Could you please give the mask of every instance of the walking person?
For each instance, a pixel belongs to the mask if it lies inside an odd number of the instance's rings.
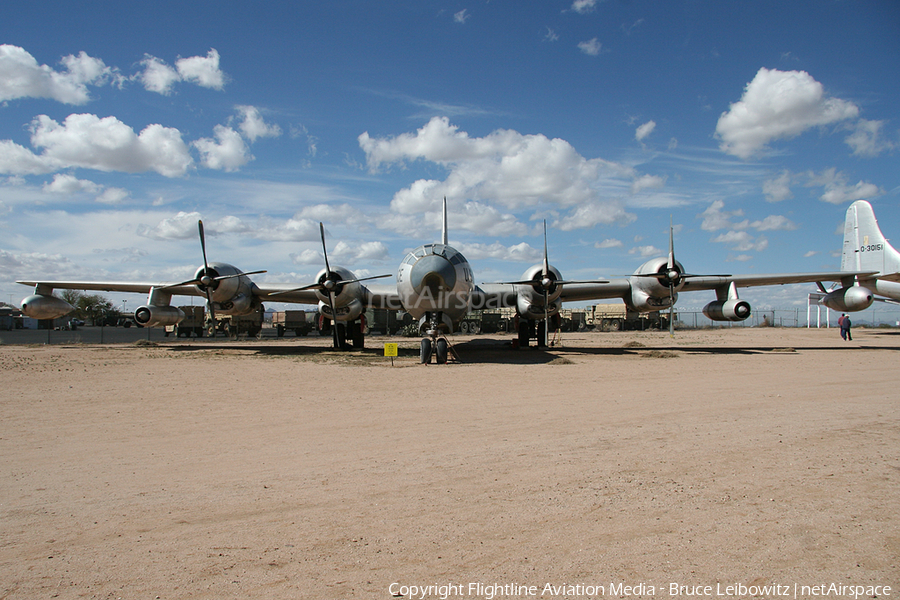
[[[846,341],[852,341],[851,330],[851,320],[847,315],[842,313],[842,315],[838,321],[842,338]]]

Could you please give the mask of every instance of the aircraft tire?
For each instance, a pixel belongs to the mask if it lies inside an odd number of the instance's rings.
[[[362,321],[355,321],[348,325],[351,330],[352,336],[351,334],[352,348],[363,349],[365,345],[365,337]]]
[[[518,326],[518,340],[520,348],[526,348],[529,346],[530,336],[530,329],[531,329],[529,321],[525,319],[520,319]]]
[[[436,341],[435,348],[436,364],[446,364],[448,359],[448,345],[445,339],[441,338]]]
[[[420,364],[426,364],[430,363],[432,352],[432,344],[431,339],[427,338],[423,338],[421,341],[420,350]]]

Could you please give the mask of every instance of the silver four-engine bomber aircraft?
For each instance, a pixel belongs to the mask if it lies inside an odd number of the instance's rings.
[[[870,203],[863,199],[851,204],[846,213],[841,268],[846,274],[840,281],[840,287],[829,291],[820,283],[820,303],[836,311],[849,312],[864,310],[877,301],[900,305],[900,253],[890,244],[881,231]]]
[[[545,233],[544,261],[527,269],[519,281],[476,284],[472,268],[463,254],[448,244],[447,211],[444,198],[441,242],[422,245],[408,253],[399,266],[395,284],[363,284],[367,280],[390,276],[358,278],[348,268],[329,266],[323,228],[320,223],[325,266],[310,285],[256,283],[249,276],[264,271],[244,272],[229,263],[207,262],[202,222],[198,223],[204,262],[191,280],[174,283],[148,283],[69,281],[18,281],[24,285],[34,286],[34,294],[22,300],[23,315],[44,320],[63,316],[74,308],[51,293],[56,289],[148,293],[147,302],[134,311],[135,322],[148,327],[174,325],[185,317],[180,309],[170,304],[173,295],[205,297],[210,315],[246,315],[266,301],[317,305],[321,315],[335,324],[332,328],[335,348],[364,346],[364,329],[361,318],[367,308],[383,308],[407,311],[418,323],[422,338],[420,361],[446,363],[449,345],[444,335],[455,332],[464,316],[473,309],[516,307],[520,348],[537,336],[538,345],[546,345],[547,333],[557,319],[562,302],[621,298],[630,309],[641,312],[672,310],[680,291],[715,290],[716,299],[705,306],[704,315],[715,321],[742,321],[750,316],[751,306],[737,295],[740,287],[831,281],[873,275],[874,271],[747,275],[696,275],[686,273],[681,263],[675,259],[671,226],[668,255],[646,261],[629,277],[592,281],[566,281],[548,259]]]

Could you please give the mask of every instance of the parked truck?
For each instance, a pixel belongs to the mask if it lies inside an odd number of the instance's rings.
[[[300,310],[285,310],[272,313],[272,324],[276,331],[277,337],[283,337],[287,330],[293,331],[297,337],[307,335],[315,328],[316,320],[318,313],[310,313]]]
[[[177,337],[203,337],[205,329],[205,306],[180,306],[179,308],[185,315],[183,320],[176,325],[165,326],[165,335],[167,336],[171,333],[175,333]]]
[[[216,315],[216,320],[214,324],[207,315],[206,322],[206,331],[208,336],[213,337],[220,333],[235,340],[240,335],[244,334],[251,337],[257,337],[261,331],[265,313],[264,308],[261,304],[248,315]]]
[[[413,322],[412,317],[404,311],[380,308],[369,308],[365,313],[365,324],[368,334],[377,335],[395,335],[402,329]]]
[[[663,311],[644,313],[631,310],[624,304],[599,304],[590,307],[586,313],[586,325],[600,331],[646,330],[651,329],[667,329],[669,325],[669,311]]]

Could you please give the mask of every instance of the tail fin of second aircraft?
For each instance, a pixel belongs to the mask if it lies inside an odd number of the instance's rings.
[[[861,200],[853,203],[847,210],[845,224],[841,271],[876,271],[880,274],[892,274],[900,272],[900,253],[890,245],[880,230],[871,205],[868,201]]]
[[[447,200],[445,195],[443,199],[442,214],[442,234],[441,243],[446,246],[448,243],[448,233],[447,210]]]

